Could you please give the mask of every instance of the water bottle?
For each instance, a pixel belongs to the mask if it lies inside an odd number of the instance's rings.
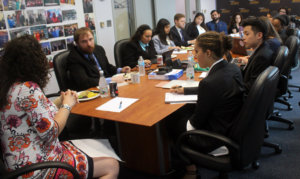
[[[189,51],[188,57],[188,61],[191,62],[195,61],[194,60],[194,56],[192,52],[193,51]]]
[[[194,73],[194,69],[193,62],[189,61],[188,64],[186,71],[187,80],[193,81],[194,79],[195,74]]]
[[[106,82],[105,75],[104,77],[104,73],[101,69],[101,71],[99,71],[100,75],[99,82],[99,92],[101,97],[104,98],[109,96],[108,87],[107,83]]]
[[[144,60],[142,56],[140,56],[138,60],[138,64],[139,72],[140,76],[144,76],[145,74],[145,65]]]

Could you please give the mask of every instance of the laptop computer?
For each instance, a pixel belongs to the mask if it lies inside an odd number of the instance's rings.
[[[244,44],[243,39],[239,38],[233,38],[233,48],[231,50],[232,53],[240,55],[247,56],[247,51]]]

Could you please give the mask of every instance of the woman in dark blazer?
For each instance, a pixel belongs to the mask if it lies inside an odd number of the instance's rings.
[[[193,22],[192,23],[188,25],[187,29],[187,33],[191,39],[195,39],[201,34],[207,31],[207,28],[205,22],[205,18],[203,13],[197,13],[194,18]]]
[[[123,62],[125,66],[130,66],[131,68],[135,67],[140,56],[142,56],[146,65],[146,66],[150,66],[152,62],[156,61],[156,56],[157,54],[154,47],[153,41],[151,40],[152,36],[152,32],[151,28],[147,25],[144,24],[139,27],[135,33],[131,38],[130,43],[126,44],[122,51]]]
[[[214,31],[210,31],[200,35],[196,40],[195,49],[196,55],[199,65],[203,68],[210,67],[207,77],[200,81],[199,86],[191,88],[173,87],[172,92],[188,94],[198,94],[198,99],[194,111],[190,117],[186,118],[187,112],[180,114],[185,117],[177,120],[173,118],[172,120],[181,132],[188,130],[198,129],[202,129],[221,134],[226,136],[231,127],[236,116],[238,114],[243,103],[243,94],[244,90],[243,79],[240,69],[234,64],[229,63],[221,57],[232,48],[232,42],[231,37]],[[219,147],[216,143],[204,139],[198,142],[197,143],[199,150],[209,152]],[[187,166],[187,175],[196,174],[196,166],[192,165]]]
[[[236,13],[232,16],[230,24],[228,28],[228,34],[237,33],[241,33],[243,32],[243,28],[241,24],[242,24],[242,15],[240,13]]]

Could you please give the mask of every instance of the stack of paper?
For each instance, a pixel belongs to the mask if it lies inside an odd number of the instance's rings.
[[[199,76],[199,78],[205,78],[207,76],[208,72],[202,72]]]
[[[188,95],[173,93],[165,93],[165,103],[196,103],[197,101],[197,95]]]
[[[164,88],[170,88],[174,86],[190,87],[198,87],[199,83],[199,81],[195,81],[181,80],[173,80],[171,81],[161,87]]]

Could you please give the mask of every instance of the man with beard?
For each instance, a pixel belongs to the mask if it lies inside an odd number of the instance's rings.
[[[99,80],[99,71],[103,70],[105,77],[110,77],[117,73],[127,73],[131,71],[130,67],[126,66],[122,68],[117,68],[109,63],[106,55],[105,51],[102,46],[95,45],[94,41],[94,37],[92,31],[86,27],[82,27],[75,32],[74,36],[74,40],[77,45],[71,45],[70,49],[70,53],[67,59],[67,66],[70,73],[73,89],[78,91],[87,89],[93,87],[98,86]]]
[[[211,14],[211,17],[212,21],[208,22],[206,25],[208,29],[208,30],[213,31],[219,32],[223,32],[227,35],[228,34],[227,29],[227,24],[223,21],[220,20],[220,13],[216,10],[212,10],[210,14]]]

